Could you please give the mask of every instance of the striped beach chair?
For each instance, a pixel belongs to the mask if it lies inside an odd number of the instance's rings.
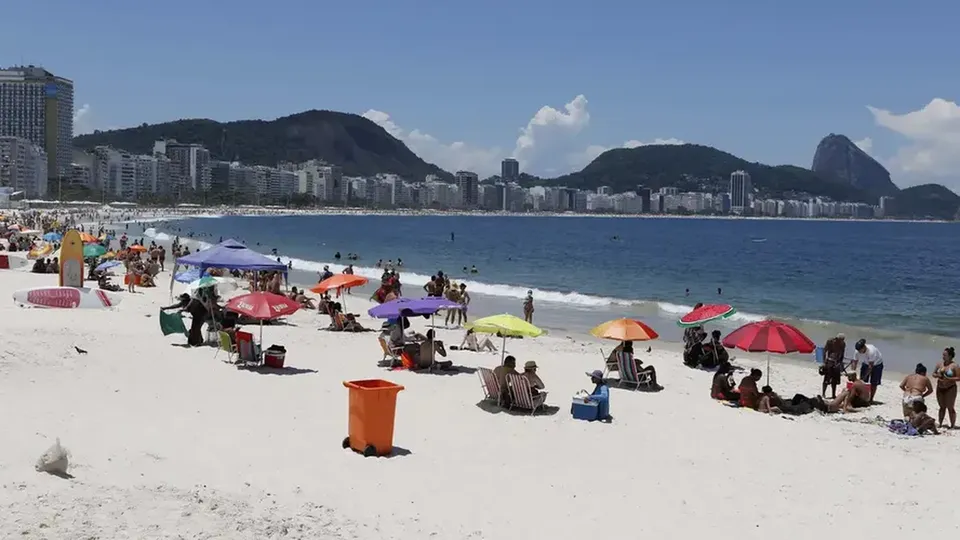
[[[649,386],[652,382],[649,374],[637,371],[636,363],[632,355],[622,353],[618,355],[618,362],[620,377],[618,381],[618,387],[627,386],[631,386],[635,389],[639,389],[642,386]]]
[[[506,378],[511,398],[510,409],[516,407],[521,409],[528,410],[533,414],[544,405],[547,392],[541,391],[534,397],[529,381],[521,375],[507,374]]]
[[[497,381],[496,377],[491,369],[483,367],[479,367],[477,371],[481,381],[481,383],[485,396],[484,400],[500,405],[501,390]]]

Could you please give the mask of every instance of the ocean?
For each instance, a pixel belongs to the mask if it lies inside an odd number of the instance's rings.
[[[767,220],[444,215],[407,216],[385,215],[301,215],[203,218],[144,224],[146,236],[162,240],[176,235],[207,244],[232,237],[267,255],[275,248],[284,261],[293,261],[292,283],[313,284],[326,263],[337,273],[348,261],[334,262],[335,252],[360,254],[355,272],[377,280],[381,273],[375,262],[402,259],[401,279],[405,296],[420,296],[420,288],[438,269],[465,283],[472,298],[471,315],[504,312],[521,313],[521,300],[532,289],[536,307],[535,322],[555,334],[582,335],[599,322],[624,316],[645,320],[667,340],[679,341],[681,332],[675,321],[697,302],[733,304],[739,312],[731,319],[712,325],[725,333],[744,323],[774,317],[795,324],[820,343],[839,332],[847,333],[850,355],[855,339],[865,338],[881,347],[888,367],[910,372],[917,361],[933,364],[944,346],[955,344],[960,336],[960,298],[955,287],[960,281],[960,244],[954,224],[873,221]],[[143,230],[131,226],[130,235]],[[477,273],[463,272],[475,265]]]

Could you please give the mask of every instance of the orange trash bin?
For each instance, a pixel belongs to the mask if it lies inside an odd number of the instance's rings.
[[[369,380],[344,381],[343,385],[349,390],[348,437],[343,441],[343,448],[350,448],[368,457],[388,455],[392,453],[393,436],[397,395],[404,387],[385,380],[373,379]]]

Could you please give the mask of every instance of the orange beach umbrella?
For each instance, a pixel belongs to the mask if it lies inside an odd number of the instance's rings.
[[[129,250],[132,251],[139,253],[146,252],[147,248],[141,245],[137,244],[130,246]]]
[[[309,290],[319,295],[332,289],[347,289],[368,284],[368,279],[361,276],[349,274],[339,274],[322,281]]]
[[[86,232],[80,232],[80,237],[82,242],[85,243],[97,243],[98,239],[90,234]]]
[[[606,322],[594,328],[590,331],[591,335],[601,338],[622,341],[645,341],[658,338],[658,334],[650,327],[641,321],[626,318],[622,318]]]

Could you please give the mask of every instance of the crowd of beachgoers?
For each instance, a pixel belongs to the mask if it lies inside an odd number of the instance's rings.
[[[0,499],[16,519],[0,533],[21,535],[52,527],[50,535],[81,528],[107,537],[212,528],[222,532],[246,522],[236,538],[262,538],[282,530],[334,537],[514,538],[514,533],[591,534],[594,521],[641,504],[647,519],[621,532],[711,532],[712,516],[747,515],[736,499],[719,493],[707,515],[690,514],[681,525],[655,522],[658,512],[677,512],[694,481],[723,486],[750,472],[778,470],[798,438],[808,437],[814,447],[790,462],[791,480],[751,478],[751,489],[795,488],[798,498],[818,491],[815,470],[852,480],[806,507],[785,502],[777,515],[754,517],[752,523],[788,523],[796,531],[818,531],[826,518],[837,532],[860,529],[824,516],[835,502],[883,483],[869,465],[842,459],[841,445],[870,450],[895,469],[904,458],[903,450],[923,445],[933,466],[954,450],[955,406],[960,370],[949,347],[938,360],[901,377],[885,371],[879,347],[860,338],[849,348],[842,333],[822,344],[820,364],[769,363],[769,356],[739,350],[737,330],[725,336],[710,327],[717,307],[699,305],[685,317],[683,343],[663,342],[644,322],[621,318],[572,335],[551,335],[536,326],[538,310],[554,309],[529,293],[512,314],[473,313],[468,287],[439,270],[425,283],[403,283],[403,260],[383,262],[380,281],[324,268],[314,283],[289,283],[280,258],[223,240],[224,248],[263,257],[256,269],[201,263],[184,237],[165,242],[128,235],[125,223],[178,217],[173,214],[99,210],[82,212],[34,211],[1,214],[0,248],[15,257],[35,253],[30,265],[0,273],[1,292],[57,285],[59,240],[73,228],[89,236],[85,286],[125,296],[122,306],[71,316],[71,310],[25,309],[14,303],[5,306],[7,353],[0,356],[0,405],[7,407],[33,399],[38,414],[4,420],[0,427],[19,441],[0,463],[0,478],[23,488]],[[394,448],[357,451],[394,457],[376,465],[329,442],[345,435],[348,415],[342,382],[387,379],[405,387],[398,399]],[[620,474],[624,483],[597,486],[597,474],[566,466],[597,445],[648,457]],[[19,462],[59,436],[74,453],[62,485],[23,474]],[[513,484],[529,491],[535,516],[474,516],[449,499],[458,485],[465,505],[491,501]],[[912,494],[896,503],[949,509],[904,477],[897,491]],[[732,454],[751,451],[751,466],[724,471]],[[247,515],[270,500],[272,514],[253,525]],[[894,500],[877,489],[863,508],[888,505]],[[128,501],[175,510],[180,517],[157,514]],[[105,507],[107,513],[90,518],[76,508]],[[660,486],[660,498],[642,494],[643,486]],[[37,511],[21,509],[26,496],[40,505]],[[502,456],[517,456],[520,463],[503,468]],[[239,368],[227,376],[218,356]],[[545,519],[560,510],[574,518]],[[36,342],[37,331],[50,335],[44,344]],[[616,458],[603,465],[623,471]],[[104,425],[127,426],[115,434]],[[255,311],[261,299],[268,313]]]

